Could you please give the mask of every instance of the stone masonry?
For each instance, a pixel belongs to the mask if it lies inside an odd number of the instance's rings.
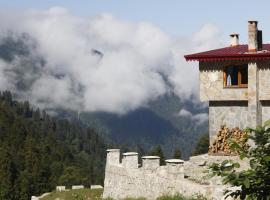
[[[183,160],[173,159],[166,160],[166,166],[160,166],[160,158],[156,156],[146,156],[142,157],[142,166],[138,166],[138,154],[134,152],[123,153],[121,162],[120,159],[120,149],[109,149],[107,152],[107,159],[105,172],[104,189],[103,198],[123,199],[129,197],[136,198],[143,197],[149,199],[155,199],[160,196],[167,194],[174,195],[172,194],[180,193],[186,196],[190,196],[200,194],[210,199],[219,200],[223,198],[223,190],[229,186],[222,186],[220,179],[214,179],[204,178],[208,175],[204,173],[207,167],[207,163],[223,161],[226,157],[209,156],[207,155],[196,157],[192,157],[190,161],[184,162]],[[230,159],[234,159],[232,156]]]
[[[238,127],[242,129],[248,127],[255,127],[258,125],[262,125],[266,120],[270,119],[270,67],[270,61],[257,61],[256,63],[252,62],[248,63],[248,88],[223,88],[223,68],[233,62],[204,63],[200,63],[200,99],[203,101],[209,101],[209,131],[210,141],[212,142],[217,132],[221,125],[225,125],[231,128]],[[243,62],[238,62],[235,64],[243,64]]]

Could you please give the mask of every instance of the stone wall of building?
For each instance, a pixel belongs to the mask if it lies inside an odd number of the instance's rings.
[[[210,142],[212,142],[217,132],[221,125],[226,125],[231,128],[236,127],[242,128],[251,127],[255,127],[261,124],[270,118],[270,107],[268,101],[270,101],[270,61],[266,61],[248,62],[248,88],[224,88],[223,71],[226,66],[232,65],[245,64],[241,62],[231,62],[226,61],[222,62],[200,62],[200,99],[203,101],[209,101],[209,126]]]
[[[263,101],[261,102],[262,108],[262,123],[263,123],[268,120],[270,119],[270,101]]]
[[[200,62],[200,99],[203,101],[216,101],[223,100],[221,101],[230,100],[248,100],[248,93],[249,93],[247,88],[224,88],[223,71],[226,66],[232,65],[245,64],[241,62],[231,62],[225,61],[227,62]],[[258,67],[258,75],[254,76],[255,84],[253,81],[249,82],[249,86],[256,86],[256,82],[258,83],[257,87],[259,96],[258,100],[270,100],[270,61],[259,61],[255,63]],[[249,70],[249,74],[254,73],[254,72],[250,70],[256,68],[253,63],[249,63],[250,68]]]
[[[194,165],[189,162],[185,162],[181,160],[177,159],[166,160],[166,166],[160,166],[159,161],[159,157],[155,156],[148,156],[142,157],[142,167],[133,161],[138,160],[138,154],[132,152],[123,154],[122,163],[118,159],[120,156],[120,150],[113,149],[107,151],[107,160],[105,172],[104,189],[103,197],[106,198],[110,197],[114,199],[123,199],[129,197],[136,198],[143,197],[149,199],[155,199],[160,196],[167,194],[172,195],[178,193],[180,193],[186,196],[191,196],[196,194],[200,194],[214,200],[219,200],[223,198],[223,192],[226,187],[222,185],[220,181],[215,181],[208,184],[204,182],[203,184],[199,183],[201,181],[192,181],[184,176],[185,171],[184,168],[187,163],[188,170],[191,170]],[[196,177],[201,177],[195,175],[193,171],[192,174]],[[205,168],[201,168],[201,172],[205,170]],[[197,164],[196,164],[195,171],[200,171],[196,168]],[[115,160],[112,158],[118,158]]]
[[[258,76],[259,82],[259,99],[262,100],[270,100],[270,61],[260,61],[262,62],[258,62],[259,74],[259,78]]]
[[[239,64],[243,64],[245,63],[237,62],[232,62],[234,63],[228,62],[200,62],[200,100],[203,101],[216,101],[223,100],[221,101],[230,100],[248,100],[248,94],[247,96],[248,89],[246,88],[224,88],[223,72],[225,67],[233,64],[234,65]]]
[[[216,135],[218,130],[219,130],[221,125],[225,125],[230,128],[233,128],[238,127],[241,129],[247,128],[246,127],[248,123],[248,102],[246,101],[210,101],[209,104],[209,130],[210,144],[212,143],[215,138]]]

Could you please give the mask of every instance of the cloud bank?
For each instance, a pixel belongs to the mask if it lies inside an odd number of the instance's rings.
[[[217,28],[210,24],[206,24],[196,33],[190,36],[174,38],[170,36],[154,25],[144,22],[135,23],[122,20],[107,14],[90,17],[80,17],[72,15],[69,11],[61,7],[55,7],[44,11],[38,11],[34,10],[10,14],[1,12],[0,17],[1,24],[0,29],[0,55],[4,55],[0,60],[0,90],[10,90],[18,95],[21,99],[30,100],[33,104],[45,109],[61,108],[79,111],[102,111],[122,114],[144,105],[162,95],[173,92],[183,99],[197,98],[198,94],[198,68],[197,63],[187,63],[182,56],[188,53],[214,48],[220,46],[220,34]],[[198,116],[196,120],[201,120],[205,116]]]

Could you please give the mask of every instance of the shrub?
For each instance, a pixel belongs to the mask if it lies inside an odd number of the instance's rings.
[[[233,140],[229,141],[231,148],[238,152],[241,159],[247,158],[249,160],[249,164],[250,168],[246,170],[236,171],[236,168],[240,167],[239,163],[228,160],[225,161],[220,164],[214,163],[209,167],[211,175],[214,176],[221,176],[224,184],[230,184],[233,186],[240,186],[240,189],[233,191],[224,191],[227,196],[237,197],[241,199],[247,199],[266,200],[270,199],[270,127],[270,120],[268,120],[263,126],[259,126],[255,129],[249,128],[245,129],[248,133],[247,137],[254,142],[254,146],[247,149],[243,147],[234,141]]]

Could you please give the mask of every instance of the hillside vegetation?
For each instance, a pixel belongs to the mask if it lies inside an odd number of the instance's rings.
[[[19,199],[24,200],[29,200],[32,195],[37,196],[45,192],[51,191],[59,184],[68,186],[77,184],[81,184],[88,186],[91,184],[102,184],[103,180],[106,151],[106,147],[102,139],[94,129],[83,127],[78,121],[77,123],[50,117],[44,112],[40,112],[40,110],[31,108],[28,102],[19,102],[13,100],[10,92],[4,92],[0,94],[0,199],[11,200]]]

